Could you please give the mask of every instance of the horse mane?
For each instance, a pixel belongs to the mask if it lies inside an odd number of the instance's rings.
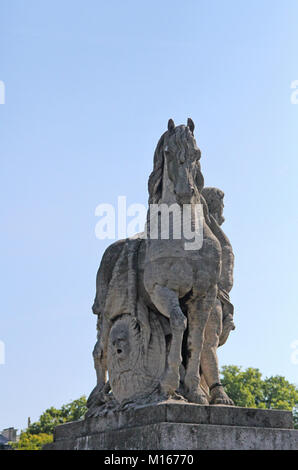
[[[154,154],[154,163],[153,170],[149,177],[148,184],[149,200],[149,204],[157,204],[161,197],[162,193],[162,183],[164,164],[164,158],[163,149],[165,138],[169,131],[166,131],[160,138],[156,147]]]

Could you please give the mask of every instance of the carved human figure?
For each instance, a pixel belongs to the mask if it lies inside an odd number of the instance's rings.
[[[235,329],[233,318],[234,309],[229,299],[229,293],[233,285],[233,277],[234,257],[232,248],[229,240],[220,227],[224,221],[223,212],[224,203],[223,202],[224,194],[220,189],[207,187],[203,189],[202,194],[208,206],[212,230],[221,244],[222,252],[222,262],[220,280],[218,286],[218,293],[217,298],[208,320],[205,331],[201,362],[201,369],[210,393],[210,404],[234,404],[224,390],[220,382],[219,370],[217,354],[217,348],[225,343],[229,335],[230,331]]]

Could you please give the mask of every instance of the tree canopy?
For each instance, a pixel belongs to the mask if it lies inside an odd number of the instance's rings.
[[[44,445],[53,441],[53,432],[55,427],[60,424],[81,419],[87,411],[86,404],[86,397],[83,396],[63,406],[59,409],[52,407],[47,409],[40,417],[38,421],[31,424],[26,431],[22,431],[18,442],[12,443],[12,447],[16,450],[41,450]]]
[[[58,425],[64,423],[81,419],[87,411],[86,404],[86,396],[81,397],[63,406],[59,409],[52,407],[48,409],[40,416],[39,421],[33,423],[28,427],[27,432],[31,434],[37,434],[44,433],[48,434],[53,433],[54,428]]]
[[[48,434],[44,433],[34,434],[28,433],[30,432],[23,431],[20,436],[19,440],[16,442],[10,443],[13,449],[18,450],[41,450],[44,445],[52,442],[53,440],[53,434]]]
[[[227,393],[237,406],[268,409],[280,409],[293,411],[294,421],[295,428],[298,428],[298,388],[286,380],[285,377],[277,375],[262,379],[262,375],[258,368],[248,368],[243,371],[240,367],[231,365],[232,366],[224,366],[221,370],[221,379]]]

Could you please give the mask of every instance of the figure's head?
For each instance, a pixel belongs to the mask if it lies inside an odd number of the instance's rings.
[[[112,353],[117,359],[122,361],[129,358],[130,353],[130,349],[129,330],[127,322],[123,321],[119,321],[111,328],[110,337],[110,341],[112,349]]]
[[[166,176],[168,179],[178,203],[183,204],[189,204],[193,195],[200,193],[204,185],[204,181],[200,165],[201,152],[196,143],[194,136],[194,124],[192,120],[188,119],[186,127],[185,125],[176,126],[171,118],[168,122],[168,129],[160,139],[155,152],[154,159],[154,168],[149,179],[149,192],[150,196],[149,203],[158,203],[162,196],[163,188],[163,184],[167,184],[167,181],[163,181],[166,168]]]
[[[202,190],[202,195],[206,201],[210,213],[215,219],[219,225],[223,225],[221,224],[226,220],[223,216],[223,212],[224,204],[223,200],[224,198],[224,192],[217,188],[211,187],[204,187]]]

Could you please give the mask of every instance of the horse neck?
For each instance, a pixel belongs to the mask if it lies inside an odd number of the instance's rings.
[[[169,205],[177,203],[176,194],[175,196],[174,189],[174,185],[172,181],[170,179],[168,175],[167,165],[165,161],[163,170],[162,183],[162,193],[161,198],[159,202],[159,204],[167,204]]]
[[[174,191],[174,185],[168,175],[167,165],[165,162],[163,170],[162,185],[162,191],[161,198],[158,203],[159,204],[165,204],[169,205],[176,204],[181,205],[178,201],[176,195]],[[200,198],[200,194],[198,191],[197,195],[195,195],[187,202],[185,204],[195,205],[196,204],[200,204],[201,202]]]

